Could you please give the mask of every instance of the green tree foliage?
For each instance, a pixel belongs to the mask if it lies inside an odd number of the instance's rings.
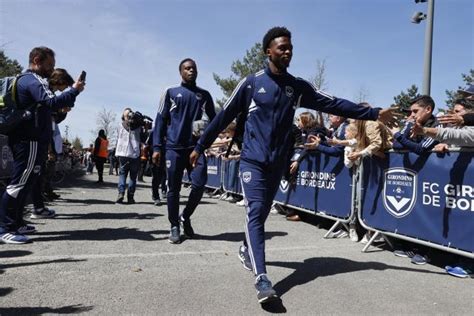
[[[0,78],[11,76],[14,76],[21,73],[23,70],[22,66],[20,65],[18,61],[9,59],[5,54],[3,50],[0,50]]]
[[[227,78],[223,78],[213,72],[214,81],[218,84],[226,97],[216,101],[222,107],[225,102],[230,96],[238,84],[241,79],[264,68],[266,65],[266,57],[262,49],[262,45],[260,43],[256,43],[251,49],[246,51],[245,57],[241,60],[237,60],[233,62],[231,66],[231,70],[233,74]]]
[[[408,88],[406,92],[402,91],[401,92],[400,94],[394,97],[395,104],[400,106],[401,111],[407,110],[409,109],[411,104],[411,100],[421,95],[418,92],[418,88],[417,86],[413,84],[412,86]]]
[[[454,101],[459,97],[457,93],[457,90],[464,89],[466,85],[474,84],[474,69],[470,69],[469,74],[460,74],[462,75],[462,79],[464,83],[464,86],[459,86],[457,89],[453,90],[447,90],[445,91],[448,99],[446,100],[446,104],[451,110],[454,105]]]
[[[77,136],[73,139],[72,143],[72,147],[78,150],[82,150],[83,148],[82,140]]]

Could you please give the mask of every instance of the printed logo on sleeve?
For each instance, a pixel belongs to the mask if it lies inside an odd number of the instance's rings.
[[[242,173],[242,179],[244,183],[249,183],[251,180],[252,175],[251,172],[247,171]]]

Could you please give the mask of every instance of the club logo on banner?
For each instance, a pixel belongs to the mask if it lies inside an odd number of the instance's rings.
[[[289,182],[286,180],[282,179],[280,182],[280,187],[279,185],[280,190],[282,193],[286,193],[288,190],[289,186]]]
[[[391,168],[386,170],[384,174],[384,192],[383,197],[384,206],[389,213],[395,217],[400,218],[408,215],[412,210],[416,201],[417,175],[414,171],[398,167],[396,168]]]

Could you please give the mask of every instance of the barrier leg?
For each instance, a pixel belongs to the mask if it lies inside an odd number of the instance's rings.
[[[222,189],[218,188],[216,189],[207,195],[212,198],[216,197],[216,196],[220,191]]]
[[[382,235],[385,241],[390,247],[391,249],[395,249],[394,246],[387,236],[386,237],[383,233]]]
[[[367,250],[371,245],[376,238],[381,234],[379,231],[375,231],[375,232],[368,242],[362,250],[362,252],[367,252]],[[384,240],[384,242],[387,242],[393,249],[393,247],[389,241],[383,236],[383,233],[382,236]]]
[[[340,221],[336,221],[333,225],[323,237],[325,239],[329,238],[328,237],[341,223]]]

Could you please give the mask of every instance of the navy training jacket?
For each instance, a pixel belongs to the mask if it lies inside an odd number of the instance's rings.
[[[195,150],[202,154],[204,150],[210,146],[220,132],[241,112],[248,109],[241,155],[241,159],[267,164],[283,162],[291,145],[289,138],[295,110],[299,106],[350,118],[369,120],[376,120],[380,109],[365,107],[340,98],[336,98],[316,89],[312,84],[300,78],[296,78],[289,74],[279,75],[272,74],[270,70],[267,68],[247,77],[240,82],[226,103],[223,109],[210,124],[197,143]]]
[[[18,79],[17,86],[17,95],[20,108],[26,108],[36,104],[36,108],[32,110],[32,117],[28,120],[21,122],[13,131],[9,136],[10,143],[16,143],[20,141],[37,141],[43,144],[49,144],[52,136],[52,112],[56,112],[63,107],[72,107],[79,92],[76,88],[71,88],[56,96],[49,88],[48,80],[28,70]]]
[[[161,99],[157,114],[153,131],[153,152],[160,151],[166,139],[166,148],[175,149],[182,149],[191,148],[196,145],[197,138],[193,136],[193,124],[195,121],[202,120],[212,121],[216,115],[213,101],[209,92],[197,86],[181,83],[181,85],[166,89]]]

